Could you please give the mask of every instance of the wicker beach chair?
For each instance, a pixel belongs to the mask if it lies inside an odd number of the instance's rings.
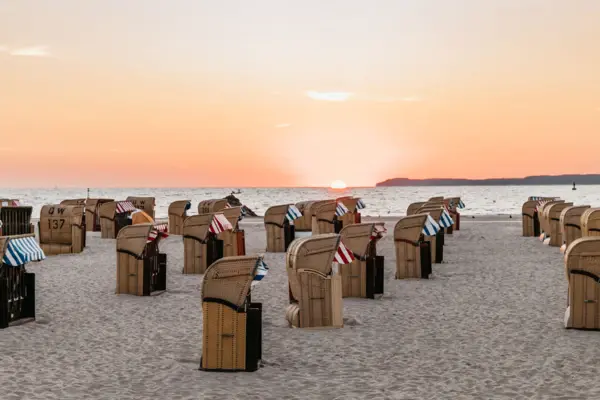
[[[223,241],[223,257],[241,256],[246,254],[245,237],[245,231],[240,229],[239,228],[239,222],[242,217],[242,206],[232,207],[226,208],[220,211],[231,224],[232,228],[224,230],[216,236]]]
[[[184,263],[183,274],[203,274],[210,265],[224,256],[224,241],[218,238],[218,231],[213,228],[222,226],[217,219],[224,218],[224,214],[220,213],[209,213],[190,216],[184,222],[183,232],[184,248]],[[220,215],[220,217],[215,216]]]
[[[422,207],[422,206],[426,204],[426,202],[417,202],[410,204],[407,209],[406,215],[408,216],[412,215],[417,214],[418,209]]]
[[[169,234],[178,235],[183,235],[183,225],[184,221],[187,217],[187,212],[191,207],[191,200],[178,200],[180,201],[175,201],[170,204],[168,210],[168,224]]]
[[[100,205],[99,211],[101,231],[101,238],[106,239],[115,239],[121,229],[132,224],[132,220],[129,218],[131,213],[136,210],[135,206],[129,201],[115,201],[111,202],[105,202]]]
[[[395,279],[417,278],[428,279],[432,271],[432,254],[430,242],[425,240],[423,232],[430,214],[415,214],[400,219],[395,226],[394,231],[394,238],[396,254],[396,270]]]
[[[567,309],[565,313],[565,328],[571,328],[596,330],[600,329],[600,237],[585,237],[575,240],[567,249],[565,255],[565,269],[568,282],[568,294]]]
[[[600,208],[589,208],[585,210],[581,216],[581,223],[582,237],[600,236]]]
[[[573,203],[567,203],[564,202],[552,204],[545,208],[543,212],[547,214],[546,218],[549,229],[548,233],[549,237],[544,241],[549,245],[555,247],[559,247],[563,244],[562,231],[560,221],[560,217],[563,210],[566,208],[573,206]]]
[[[93,199],[90,198],[86,199],[85,208],[86,230],[93,232],[101,232],[100,212],[100,208],[104,203],[113,202],[115,199],[103,199],[97,198]]]
[[[304,328],[319,327],[333,327],[338,328],[343,326],[341,276],[333,268],[334,258],[340,244],[341,236],[336,234],[325,234],[297,239],[290,245],[286,255],[286,268],[288,273],[290,296],[290,304],[286,310],[286,319],[292,327]]]
[[[291,204],[285,204],[281,205],[273,206],[266,210],[264,217],[264,223],[265,227],[267,244],[266,249],[267,252],[286,252],[290,244],[295,238],[295,226],[292,221],[297,220],[301,215],[298,217],[295,212],[292,217],[289,217],[290,207],[297,208]]]
[[[564,200],[548,200],[538,206],[538,214],[540,222],[540,232],[541,230],[540,240],[544,241],[550,234],[551,229],[549,215],[546,211],[552,205],[560,203],[564,203]]]
[[[206,271],[202,284],[203,340],[201,364],[201,370],[218,371],[256,371],[262,355],[262,303],[251,302],[251,288],[262,260],[261,256],[240,256],[223,258],[213,263]]]
[[[0,236],[22,235],[36,232],[34,226],[31,222],[32,211],[32,207],[21,205],[18,200],[10,199],[0,199],[0,221],[2,221],[0,228]]]
[[[584,205],[582,206],[572,206],[564,208],[561,213],[559,222],[561,227],[562,241],[561,252],[564,252],[571,243],[577,239],[582,237],[581,221],[581,217],[585,210],[589,209],[590,205]]]
[[[333,233],[339,233],[342,227],[342,221],[338,219],[336,214],[337,204],[335,200],[330,200],[330,201],[315,203],[311,208],[311,212],[313,212],[312,223],[312,234],[315,235]]]
[[[146,197],[132,196],[128,196],[125,201],[131,202],[136,209],[143,211],[147,214],[154,220],[155,218],[155,197]]]
[[[202,214],[219,212],[231,206],[228,203],[227,199],[210,199],[208,200],[204,200],[199,202],[198,209],[198,214]]]
[[[52,255],[74,253],[78,253],[82,252],[86,245],[85,205],[60,205],[46,205],[42,207],[40,214],[40,221],[38,222],[39,240],[40,246],[46,255]]]
[[[443,261],[445,238],[445,234],[444,229],[440,229],[435,235],[430,236],[426,236],[424,240],[431,242],[432,263],[442,263]],[[444,210],[443,206],[432,206],[424,205],[418,210],[418,214],[428,214],[432,217],[435,222],[439,224],[442,219],[443,214]]]

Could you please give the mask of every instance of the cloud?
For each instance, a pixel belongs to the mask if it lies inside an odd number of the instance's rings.
[[[311,91],[307,91],[306,94],[308,97],[314,100],[323,101],[342,102],[348,100],[354,94],[350,92],[325,92]]]
[[[279,129],[284,128],[286,128],[292,126],[292,124],[290,123],[283,123],[275,125],[275,128]]]
[[[16,49],[9,52],[10,55],[15,56],[41,57],[45,57],[50,56],[47,46],[34,46],[32,47],[28,47]]]

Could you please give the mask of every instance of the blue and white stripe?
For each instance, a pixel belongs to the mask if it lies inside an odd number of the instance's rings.
[[[32,237],[26,237],[9,239],[2,262],[6,265],[16,267],[34,261],[39,261],[46,258],[45,254],[36,241],[35,237],[31,236]]]
[[[427,219],[425,222],[422,232],[425,236],[435,236],[441,229],[441,228],[435,220],[429,215],[428,215]]]
[[[459,200],[459,202],[457,206],[458,209],[464,209],[466,207],[463,201],[461,200]]]
[[[441,215],[440,219],[439,224],[442,228],[447,228],[451,227],[454,223],[454,222],[449,213],[447,212],[449,211],[444,210]]]
[[[336,216],[340,217],[344,215],[349,212],[349,210],[342,202],[338,202],[337,204],[336,211]]]
[[[294,205],[290,205],[287,210],[286,217],[287,218],[289,222],[291,222],[301,217],[303,215],[302,214],[298,208]]]
[[[261,281],[267,274],[269,269],[267,265],[264,262],[262,258],[261,258],[258,263],[259,263],[257,269],[256,274],[253,279],[252,286]]]
[[[356,204],[356,208],[359,210],[366,208],[366,206],[362,199],[359,198]]]

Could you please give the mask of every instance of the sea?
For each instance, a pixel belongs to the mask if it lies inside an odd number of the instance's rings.
[[[156,218],[167,218],[169,204],[176,200],[192,200],[192,215],[199,201],[224,197],[232,193],[245,205],[261,216],[272,205],[295,203],[306,200],[332,199],[349,195],[362,198],[367,207],[360,212],[366,216],[382,217],[389,216],[405,216],[407,207],[413,202],[424,201],[435,196],[453,197],[460,196],[467,207],[461,213],[467,215],[509,215],[520,216],[522,204],[530,196],[540,196],[559,197],[564,200],[576,204],[593,206],[600,204],[600,185],[581,185],[574,190],[568,185],[550,185],[546,186],[461,186],[425,187],[385,187],[351,188],[341,190],[325,188],[89,188],[89,198],[110,198],[123,201],[128,196],[154,196],[156,200]],[[88,194],[87,188],[0,188],[0,198],[19,199],[25,205],[33,206],[33,217],[38,217],[42,206],[46,204],[57,204],[64,199],[85,198]]]

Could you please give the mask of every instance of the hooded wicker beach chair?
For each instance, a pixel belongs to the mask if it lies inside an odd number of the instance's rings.
[[[233,228],[225,217],[222,212],[217,212],[190,216],[184,222],[183,232],[184,246],[184,263],[183,274],[203,274],[210,265],[224,256],[224,241],[217,236],[223,231],[230,230]]]
[[[342,222],[342,226],[346,226],[357,223],[361,223],[362,217],[360,211],[365,208],[365,203],[361,198],[346,196],[346,197],[337,198],[336,202],[344,205],[347,210],[344,214],[338,217]]]
[[[334,199],[326,202],[320,202],[312,206],[311,210],[314,214],[312,218],[312,234],[315,235],[331,233],[339,233],[342,227],[342,221],[338,219],[337,210],[338,205]]]
[[[561,213],[559,222],[561,229],[562,241],[561,252],[564,252],[571,243],[577,239],[582,237],[581,221],[581,217],[585,210],[589,209],[590,205],[584,205],[582,206],[572,206],[564,208]]]
[[[425,202],[416,202],[409,205],[406,212],[407,216],[417,214],[418,209],[425,205],[427,203]]]
[[[315,215],[315,210],[323,204],[334,202],[334,200],[314,200],[312,201],[305,201],[297,203],[296,202],[296,206],[302,215],[301,217],[294,221],[295,225],[295,232],[313,232],[313,218]]]
[[[573,203],[567,203],[564,202],[552,204],[545,208],[544,212],[547,216],[544,218],[549,222],[547,222],[549,229],[548,233],[549,237],[546,238],[545,241],[548,245],[555,247],[560,247],[563,243],[561,226],[560,221],[560,217],[562,212],[565,208],[573,206]]]
[[[143,211],[147,214],[154,220],[155,218],[155,197],[146,197],[130,196],[125,199],[133,205],[136,209]]]
[[[538,214],[540,222],[540,229],[541,231],[540,240],[544,241],[549,235],[551,230],[550,223],[549,215],[546,211],[551,205],[559,203],[564,203],[564,200],[544,200],[538,207]]]
[[[359,224],[352,224],[344,227],[340,233],[341,239],[347,249],[353,253],[355,260],[340,267],[342,282],[342,297],[374,298],[379,295],[383,295],[384,283],[384,257],[377,255],[376,244],[385,232],[384,223],[363,223]]]
[[[568,283],[568,294],[567,309],[565,313],[565,328],[571,328],[596,330],[600,329],[600,237],[585,237],[575,240],[567,249],[565,255],[565,266]]]
[[[35,319],[35,274],[27,272],[25,267],[28,262],[44,260],[45,256],[43,250],[38,246],[34,234],[30,234],[0,237],[0,330],[14,324],[18,324]]]
[[[445,242],[445,233],[443,228],[446,226],[441,223],[444,216],[444,208],[441,206],[429,206],[425,205],[419,209],[418,214],[429,214],[436,223],[441,226],[442,229],[440,229],[431,236],[426,236],[425,240],[431,242],[432,263],[443,263],[443,250]]]
[[[444,200],[446,206],[450,215],[454,222],[452,229],[449,233],[452,233],[452,231],[460,231],[460,210],[465,208],[465,205],[461,198],[462,197],[452,197]]]
[[[428,233],[428,237],[434,236],[435,229],[430,226],[436,224],[429,214],[415,214],[400,219],[395,226],[394,231],[394,237],[396,256],[396,270],[395,279],[417,278],[428,279],[432,271],[432,254],[430,242],[425,240],[424,230]]]
[[[242,218],[242,207],[229,207],[220,211],[229,222],[231,229],[225,229],[216,236],[223,241],[223,257],[241,256],[246,254],[245,237],[245,231],[240,229],[239,228],[239,222]]]
[[[85,207],[86,203],[86,199],[82,199],[66,199],[60,202],[60,205],[64,205],[65,206],[69,205],[72,206],[77,205],[81,205]]]
[[[21,205],[20,201],[15,199],[0,199],[0,220],[3,224],[0,224],[0,234],[5,236],[29,234],[35,232],[34,226],[31,222],[32,211],[32,207]]]
[[[295,238],[295,220],[302,217],[302,215],[296,206],[292,204],[285,204],[270,207],[265,213],[264,220],[267,241],[266,252],[285,252],[291,243]]]
[[[256,371],[262,355],[262,303],[251,302],[251,289],[261,269],[265,267],[261,256],[240,256],[222,258],[213,263],[205,272],[202,287],[203,335],[202,357],[200,365],[202,370],[215,371]]]
[[[167,255],[159,252],[159,242],[163,235],[160,231],[155,230],[153,224],[138,224],[125,227],[119,231],[116,242],[117,260],[117,274],[116,293],[143,296],[159,294],[166,290]]]
[[[581,221],[582,237],[600,236],[600,208],[589,208],[584,211],[581,217]]]
[[[211,199],[207,200],[199,201],[198,210],[198,214],[202,214],[219,212],[225,209],[230,207],[229,203],[228,203],[227,199]]]
[[[524,237],[538,237],[540,234],[540,227],[539,216],[537,208],[539,201],[535,200],[528,200],[523,204],[522,209],[522,233]]]
[[[115,199],[102,199],[98,198],[94,199],[88,198],[86,200],[85,207],[86,229],[88,231],[99,232],[101,231],[100,212],[100,208],[104,203],[113,202]]]
[[[82,252],[86,244],[85,205],[60,205],[46,205],[42,207],[38,224],[39,238],[40,246],[46,255],[54,255],[61,254],[78,253]]]
[[[286,268],[288,273],[290,296],[290,304],[286,310],[286,319],[292,327],[304,328],[321,327],[334,327],[338,328],[343,326],[343,312],[341,277],[333,267],[336,254],[340,246],[341,237],[337,234],[326,234],[297,239],[292,242],[286,254]]]
[[[132,220],[130,217],[132,212],[136,211],[135,205],[129,201],[115,201],[111,202],[106,202],[102,203],[99,209],[101,232],[101,238],[106,239],[115,239],[121,229],[132,224]]]
[[[175,201],[170,204],[168,210],[168,224],[169,234],[178,235],[183,235],[183,225],[184,221],[187,217],[187,212],[191,207],[191,200],[178,200],[180,201]]]

